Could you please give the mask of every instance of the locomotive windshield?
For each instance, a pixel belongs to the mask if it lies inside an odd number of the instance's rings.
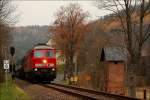
[[[54,50],[35,50],[34,53],[34,57],[40,58],[41,57],[51,57],[51,58],[55,56],[54,54]]]

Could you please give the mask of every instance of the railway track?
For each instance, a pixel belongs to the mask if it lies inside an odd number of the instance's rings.
[[[124,96],[120,95],[111,94],[103,92],[101,92],[93,90],[82,88],[77,87],[73,86],[60,84],[54,83],[50,84],[39,84],[47,88],[52,88],[58,91],[72,95],[82,98],[82,100],[142,100],[140,99],[129,97]]]

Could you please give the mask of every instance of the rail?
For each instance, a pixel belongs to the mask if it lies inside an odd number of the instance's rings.
[[[41,85],[48,88],[52,88],[61,92],[67,93],[73,95],[83,98],[84,100],[88,100],[86,99],[91,100],[141,100],[141,99],[130,97],[119,95],[113,94],[102,92],[97,91],[89,89],[77,87],[76,86],[66,85],[56,83],[52,83],[50,84],[39,84]]]

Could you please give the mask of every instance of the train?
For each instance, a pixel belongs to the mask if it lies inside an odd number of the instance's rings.
[[[57,74],[56,59],[56,49],[45,44],[38,44],[36,45],[31,49],[27,52],[21,61],[21,65],[20,66],[16,71],[16,76],[30,80],[34,82],[44,81],[49,82],[49,83],[55,79]]]

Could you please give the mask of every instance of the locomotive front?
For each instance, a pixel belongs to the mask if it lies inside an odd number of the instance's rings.
[[[40,80],[38,79],[42,80],[53,81],[56,77],[56,52],[54,48],[51,48],[47,46],[36,46],[32,51],[32,58],[30,63],[32,67],[32,77],[37,80]]]

